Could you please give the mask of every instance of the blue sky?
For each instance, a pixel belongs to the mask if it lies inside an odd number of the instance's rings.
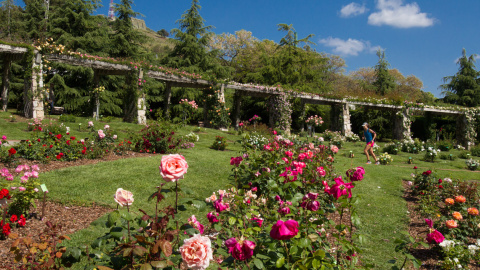
[[[480,53],[480,15],[480,0],[465,0],[461,1],[443,0],[414,1],[406,0],[365,0],[361,1],[327,0],[300,0],[296,1],[278,0],[245,0],[241,1],[225,0],[220,1],[208,0],[200,0],[201,9],[200,14],[206,21],[206,25],[214,26],[213,32],[218,34],[226,32],[231,33],[243,29],[250,31],[259,39],[269,39],[278,42],[285,33],[277,31],[277,23],[293,24],[301,39],[311,33],[315,35],[311,40],[315,42],[317,51],[340,55],[347,64],[346,73],[362,67],[372,67],[379,61],[374,51],[378,48],[385,49],[387,59],[392,68],[396,68],[404,75],[415,75],[423,82],[425,91],[432,92],[436,97],[441,97],[441,90],[437,88],[442,84],[442,77],[453,75],[458,71],[457,59],[461,56],[462,48],[466,49],[468,55]],[[169,31],[179,26],[175,23],[191,5],[191,0],[134,0],[134,10],[144,15],[147,27],[156,31],[163,28]],[[107,15],[110,0],[102,0],[103,6],[96,13]]]

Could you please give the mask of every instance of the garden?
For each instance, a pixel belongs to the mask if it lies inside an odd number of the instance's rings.
[[[223,131],[161,121],[150,122],[147,126],[133,125],[111,117],[95,119],[81,117],[51,116],[43,121],[22,118],[9,112],[0,112],[1,144],[1,256],[8,259],[1,262],[1,267],[8,269],[219,269],[399,269],[406,268],[437,269],[476,269],[480,267],[480,232],[478,170],[479,151],[475,147],[469,151],[448,141],[424,142],[419,140],[383,142],[376,143],[374,150],[382,165],[367,165],[363,152],[364,144],[357,135],[343,136],[337,132],[327,131],[287,136],[279,130],[268,129],[257,115],[242,124],[238,130]],[[305,121],[319,128],[323,123],[321,117],[315,115]]]

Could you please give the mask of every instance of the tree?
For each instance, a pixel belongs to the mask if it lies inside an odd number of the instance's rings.
[[[136,17],[140,14],[132,10],[132,6],[133,0],[121,0],[121,4],[115,4],[115,10],[117,14],[117,18],[113,25],[114,33],[111,38],[112,39],[111,46],[111,55],[117,57],[137,57],[140,53],[140,44],[147,38],[133,28],[132,18]]]
[[[390,66],[385,57],[385,51],[379,50],[376,53],[379,58],[379,60],[375,68],[375,80],[373,84],[375,86],[377,94],[384,95],[392,91],[395,87],[395,83],[394,78],[389,72],[388,67]]]
[[[169,36],[169,32],[167,30],[163,29],[162,29],[158,31],[157,30],[157,34],[161,36],[162,37],[167,37]]]
[[[0,5],[1,7],[1,19],[2,23],[1,32],[5,33],[4,36],[10,37],[12,33],[16,31],[18,29],[15,29],[17,25],[17,18],[15,18],[19,16],[18,8],[20,8],[15,4],[15,0],[3,0]]]
[[[42,41],[45,37],[45,33],[47,28],[47,22],[45,16],[46,7],[43,0],[24,0],[25,4],[25,12],[23,17],[24,26],[26,33],[25,39],[34,40],[41,39]]]
[[[443,89],[442,94],[445,94],[444,102],[467,106],[476,106],[480,105],[480,97],[479,72],[475,70],[475,60],[476,54],[470,55],[467,59],[466,50],[462,49],[462,55],[457,62],[459,69],[457,73],[453,76],[448,76],[443,78],[444,84],[439,87]]]

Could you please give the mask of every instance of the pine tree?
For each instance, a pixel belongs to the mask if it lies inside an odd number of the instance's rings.
[[[387,61],[385,57],[385,51],[378,50],[376,54],[380,58],[375,68],[375,80],[373,84],[376,89],[376,94],[384,95],[395,89],[395,81],[393,77],[389,72],[388,67],[391,65]]]
[[[141,14],[133,11],[132,8],[133,0],[121,0],[121,4],[116,4],[115,10],[118,16],[113,25],[114,33],[111,38],[111,55],[117,57],[129,57],[133,58],[138,56],[140,52],[139,48],[141,43],[145,40],[145,36],[138,32],[133,27],[132,19]]]
[[[453,76],[444,77],[443,79],[446,84],[440,86],[444,91],[441,93],[445,95],[444,101],[449,103],[467,106],[476,106],[480,105],[480,73],[475,70],[475,59],[476,55],[470,55],[467,59],[466,50],[462,49],[462,57],[457,62],[459,69],[457,73]]]
[[[24,0],[25,4],[25,10],[23,18],[24,26],[26,33],[24,38],[33,41],[38,39],[43,40],[45,39],[45,34],[47,27],[47,22],[45,19],[45,15],[46,7],[43,0]]]

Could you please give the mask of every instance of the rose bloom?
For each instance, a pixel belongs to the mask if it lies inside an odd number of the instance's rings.
[[[479,214],[479,210],[475,208],[471,207],[473,208],[468,208],[467,210],[468,214],[472,215],[473,216],[478,216]]]
[[[466,198],[464,196],[460,195],[455,197],[455,201],[459,203],[464,203],[466,202]]]
[[[333,153],[337,153],[339,150],[337,146],[333,145],[332,144],[331,148],[330,148]]]
[[[294,220],[288,220],[286,221],[278,220],[276,224],[273,225],[270,234],[271,237],[277,240],[287,240],[291,238],[292,238],[298,234],[298,222]]]
[[[253,255],[253,251],[256,245],[254,242],[246,240],[245,241],[243,237],[238,241],[237,242],[236,238],[231,238],[225,241],[225,246],[228,248],[229,252],[232,256],[234,258],[241,261],[246,260],[252,257]]]
[[[121,189],[123,188],[118,188],[114,196],[114,200],[121,206],[131,205],[134,201],[132,192],[125,190]]]
[[[445,238],[440,232],[435,229],[432,229],[431,227],[429,235],[428,233],[426,239],[428,243],[435,243],[439,244],[443,242],[445,239]]]
[[[187,174],[188,165],[184,157],[178,154],[172,154],[170,155],[166,155],[162,156],[161,163],[159,167],[160,173],[164,180],[168,182],[174,182],[182,178],[186,172]]]
[[[463,218],[461,214],[462,213],[457,212],[453,212],[452,216],[453,216],[454,219],[458,220],[462,220]]]
[[[448,199],[445,199],[445,204],[448,205],[454,205],[454,201],[455,203],[454,199],[450,198],[446,198]]]
[[[458,226],[457,222],[454,220],[447,220],[446,222],[446,226],[451,229],[452,228],[457,228]]]
[[[203,270],[208,267],[210,262],[213,258],[213,252],[211,246],[211,242],[209,238],[198,234],[190,238],[184,240],[184,244],[179,248],[183,261],[187,264],[187,267],[193,270]]]

